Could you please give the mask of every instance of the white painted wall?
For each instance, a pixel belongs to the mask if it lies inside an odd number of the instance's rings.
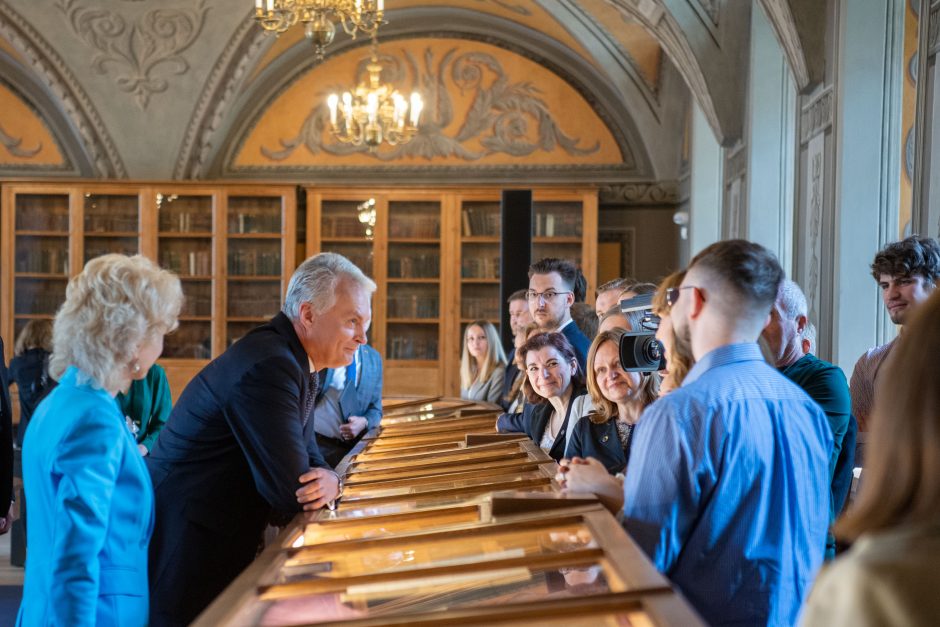
[[[691,160],[689,245],[690,258],[709,245],[721,239],[721,227],[723,151],[706,119],[697,104],[693,104],[691,131]]]
[[[793,275],[794,210],[796,127],[796,87],[784,54],[762,8],[755,8],[752,12],[750,47],[750,65],[748,83],[748,113],[747,124],[748,140],[746,224],[746,238],[761,244],[775,253],[788,276]]]

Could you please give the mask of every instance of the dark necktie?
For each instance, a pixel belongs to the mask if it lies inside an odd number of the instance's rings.
[[[318,373],[315,371],[309,374],[308,388],[303,405],[304,409],[302,421],[302,426],[305,427],[309,420],[311,412],[315,403],[319,385],[319,380]]]

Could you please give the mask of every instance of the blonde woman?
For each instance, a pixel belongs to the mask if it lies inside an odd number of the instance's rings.
[[[162,351],[164,335],[176,328],[182,297],[179,279],[142,256],[111,255],[94,258],[68,284],[65,302],[55,316],[50,374],[60,383],[36,408],[24,441],[23,464],[25,487],[31,505],[28,522],[29,552],[18,624],[119,625],[142,625],[148,622],[147,550],[154,519],[153,487],[146,465],[114,396],[128,389],[132,381],[143,379]]]
[[[490,322],[477,320],[468,325],[465,330],[460,372],[461,384],[461,398],[476,401],[482,401],[495,404],[499,402],[505,377],[506,359],[496,329]]]
[[[903,625],[912,627],[937,625],[940,614],[940,567],[940,385],[940,292],[936,292],[914,312],[879,374],[865,467],[857,502],[835,526],[835,536],[854,542],[851,549],[822,570],[803,609],[802,624],[806,627]]]

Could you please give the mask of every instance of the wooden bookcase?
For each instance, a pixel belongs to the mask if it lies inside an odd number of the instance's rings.
[[[503,305],[499,298],[500,189],[441,189],[307,188],[307,256],[328,250],[346,255],[377,281],[379,288],[373,302],[373,319],[370,342],[385,358],[385,393],[391,395],[459,394],[459,363],[464,325],[476,319],[487,319],[498,325]],[[547,188],[534,190],[533,257],[558,256],[572,259],[580,265],[589,283],[589,299],[596,285],[597,190]]]
[[[88,259],[109,252],[146,255],[181,276],[185,298],[179,329],[167,337],[161,364],[165,367],[174,396],[178,395],[195,373],[236,338],[276,313],[296,262],[296,190],[291,186],[100,183],[13,183],[3,185],[0,219],[0,323],[9,362],[17,334],[30,318],[52,318],[63,299],[68,279],[79,273]]]
[[[62,301],[68,279],[80,272],[87,259],[106,252],[141,253],[180,275],[186,298],[178,330],[167,337],[161,364],[166,368],[174,395],[178,395],[195,373],[236,339],[277,312],[291,274],[303,256],[329,250],[348,256],[378,283],[369,341],[385,358],[385,394],[456,395],[459,391],[459,364],[463,326],[478,317],[498,323],[502,306],[499,296],[499,189],[306,188],[306,222],[298,248],[296,188],[288,186],[210,183],[11,182],[2,186],[0,222],[0,325],[10,360],[17,332],[33,317],[51,318]],[[578,262],[589,282],[589,298],[593,296],[596,274],[597,190],[545,188],[534,190],[535,215],[533,256],[565,256]]]

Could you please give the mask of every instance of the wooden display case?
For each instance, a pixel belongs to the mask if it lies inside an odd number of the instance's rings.
[[[373,304],[373,321],[370,341],[386,362],[384,393],[392,395],[459,394],[459,365],[464,325],[482,318],[498,325],[504,304],[500,302],[499,249],[500,243],[500,189],[450,190],[416,190],[402,189],[376,190],[307,188],[307,256],[328,250],[345,254],[367,272],[380,285]],[[552,255],[570,258],[580,265],[588,281],[590,298],[596,285],[597,201],[596,189],[534,189],[533,258]]]
[[[338,468],[347,483],[339,508],[300,515],[198,619],[194,625],[297,625],[318,624],[373,625],[503,624],[508,625],[699,625],[704,624],[655,569],[612,516],[591,496],[562,496],[552,478],[557,466],[528,438],[436,452],[427,451],[422,436],[450,433],[469,440],[493,414],[457,401],[441,400],[396,408],[395,421],[369,433]],[[522,491],[501,489],[508,482],[524,483],[529,475],[544,477],[545,483]],[[408,431],[416,433],[409,453],[405,442],[394,443],[395,457],[376,456],[391,440],[405,438]],[[495,453],[493,468],[483,458]]]
[[[67,281],[80,272],[87,260],[104,253],[144,254],[180,276],[185,298],[178,331],[167,336],[160,364],[165,367],[175,399],[195,373],[236,338],[277,312],[295,263],[296,215],[296,188],[253,185],[193,185],[178,183],[12,183],[3,185],[0,219],[0,330],[6,339],[7,361],[12,357],[14,339],[29,319],[52,318],[64,298]]]

